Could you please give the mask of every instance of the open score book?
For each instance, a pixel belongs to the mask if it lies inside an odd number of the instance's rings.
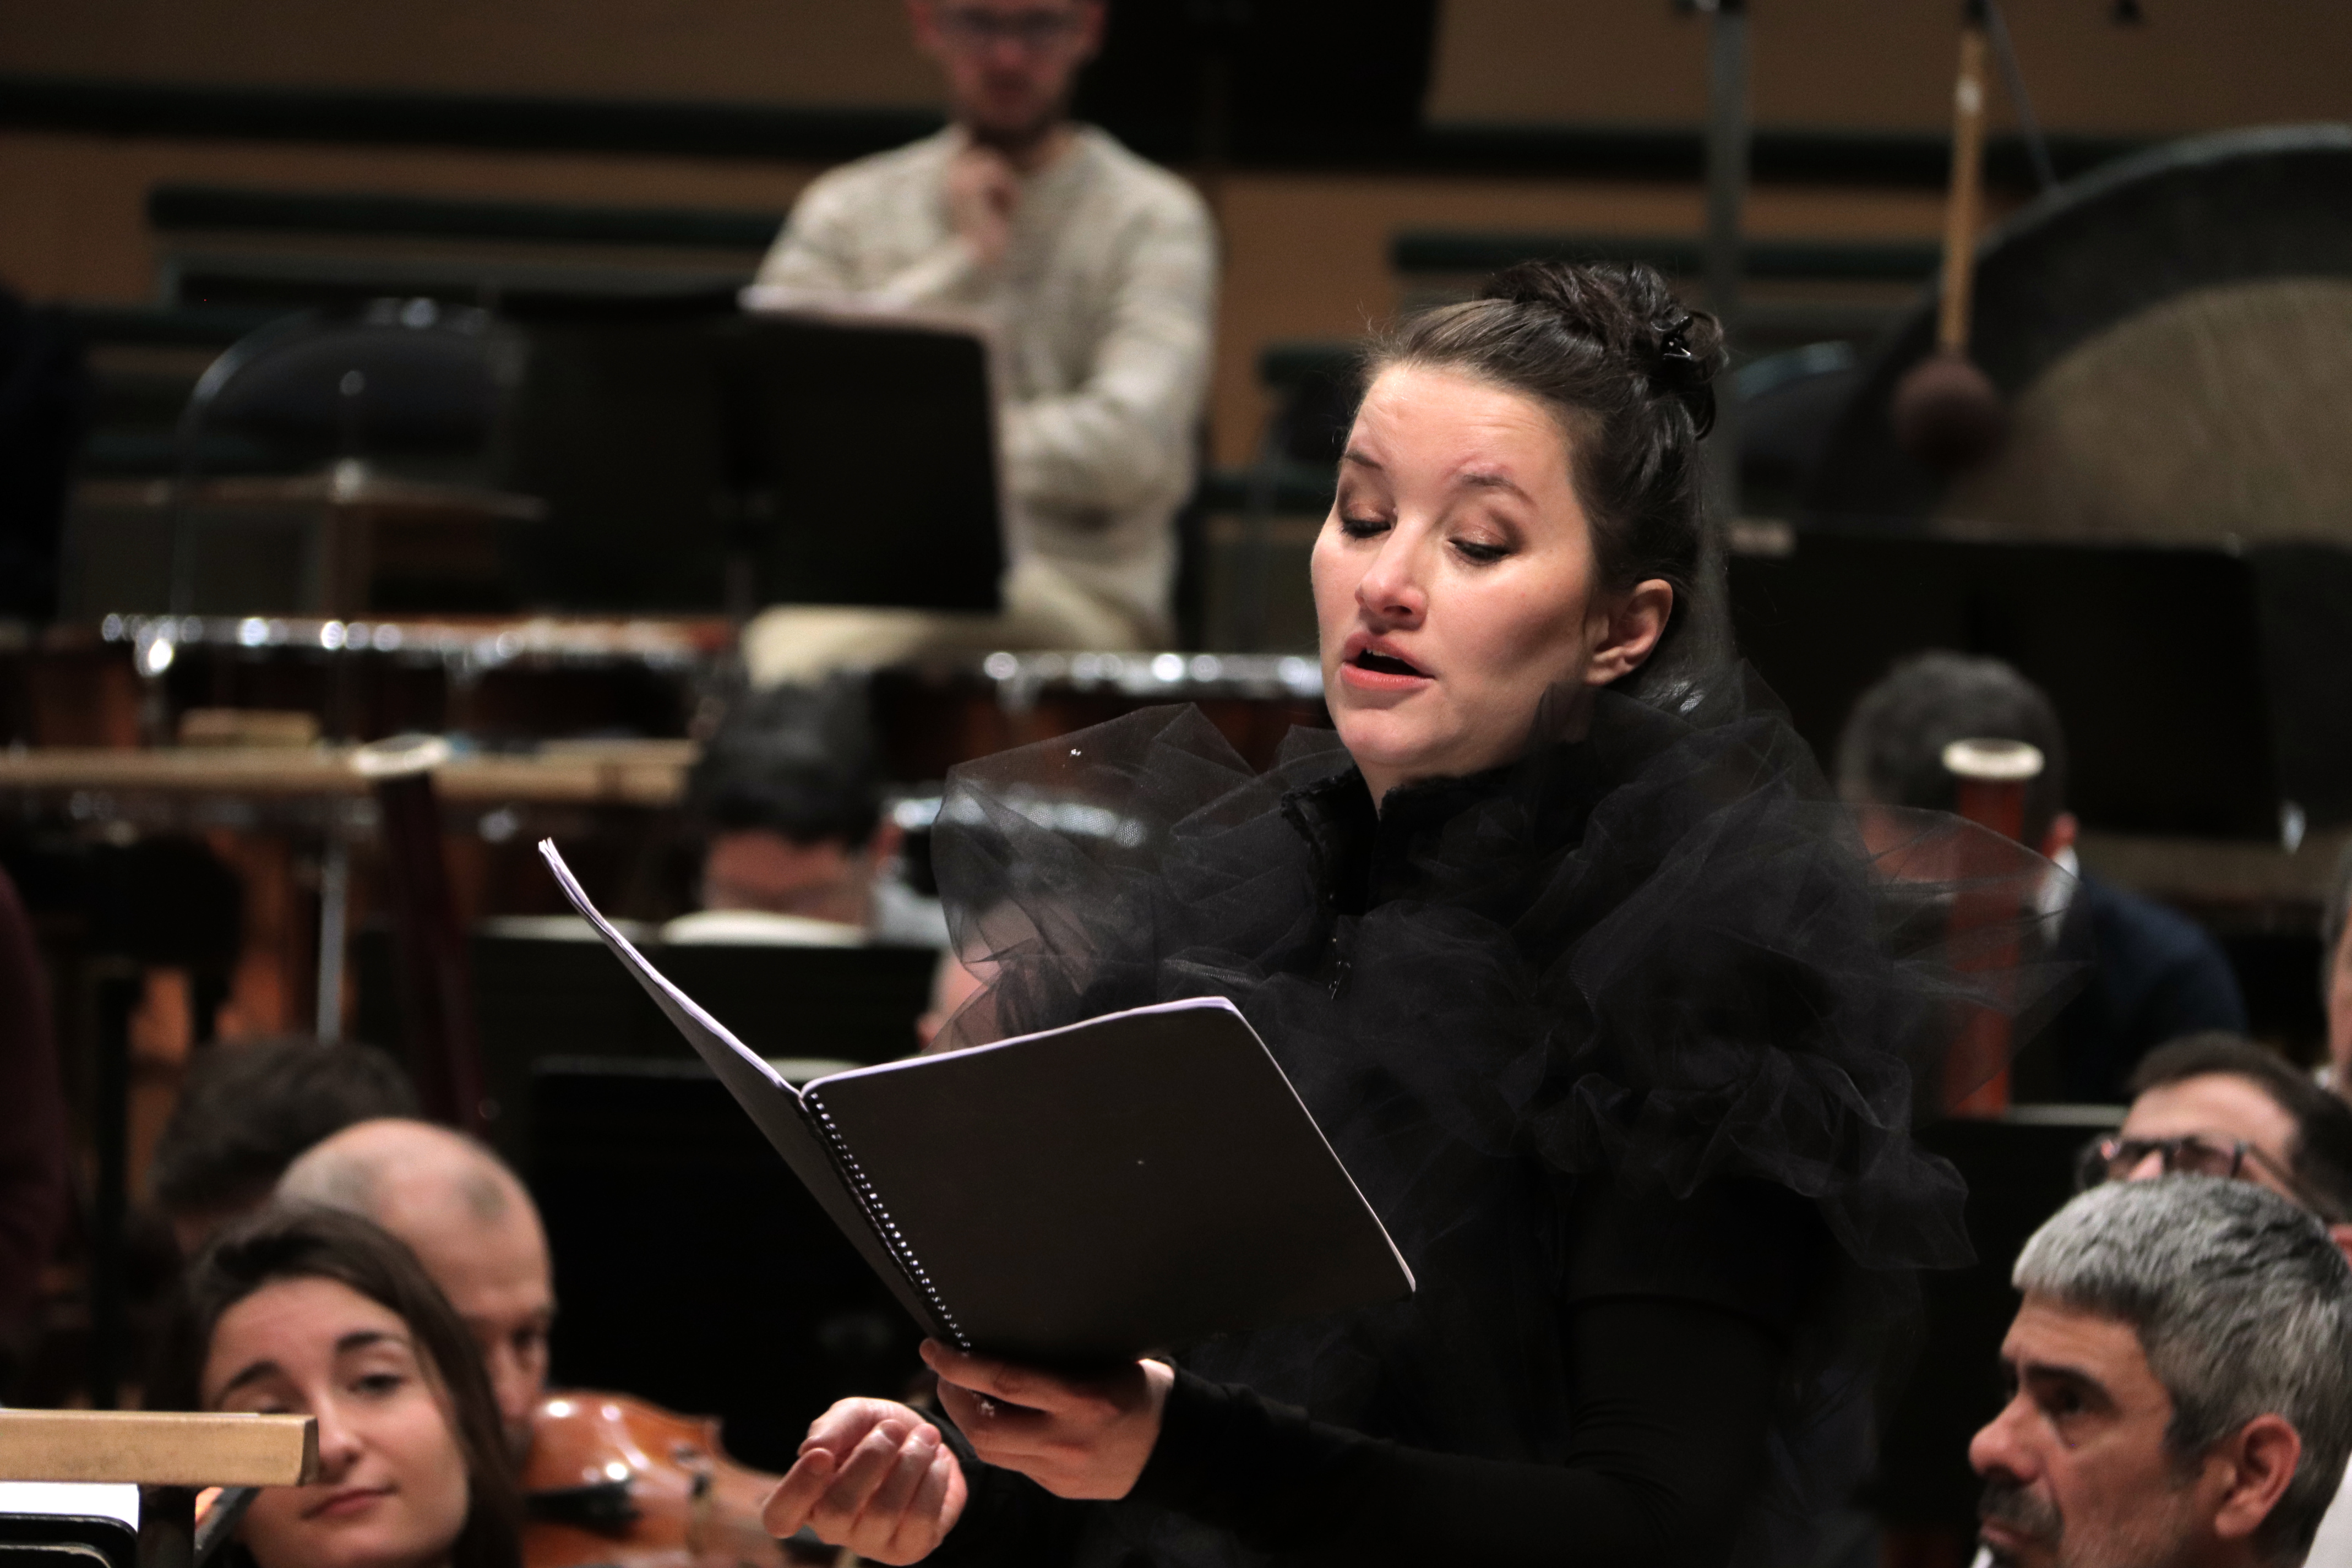
[[[550,840],[539,847],[565,894],[716,1075],[898,1299],[931,1335],[962,1347],[1045,1365],[1084,1366],[1179,1346],[1205,1337],[1397,1299],[1413,1290],[1410,1269],[1265,1047],[1237,1010],[1222,998],[1166,1003],[1002,1042],[832,1074],[796,1089],[657,971],[592,905]]]

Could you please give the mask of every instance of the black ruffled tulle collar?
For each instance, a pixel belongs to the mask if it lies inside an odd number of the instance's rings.
[[[1419,781],[1391,790],[1377,811],[1360,770],[1352,768],[1288,793],[1280,802],[1283,815],[1307,841],[1327,908],[1334,914],[1358,916],[1391,900],[1413,895],[1425,879],[1414,870],[1431,841],[1463,812],[1501,792],[1510,769],[1499,769],[1467,777]]]
[[[1947,1047],[1971,1011],[2031,1005],[2047,989],[2011,932],[1974,931],[1958,952],[1935,930],[1889,943],[1888,911],[1963,883],[1983,894],[2037,886],[2047,867],[2021,847],[1948,818],[1922,818],[1916,840],[1874,868],[1802,742],[1774,710],[1738,705],[1705,722],[1602,693],[1586,734],[1497,770],[1395,790],[1377,816],[1361,776],[1324,733],[1290,746],[1273,773],[1255,774],[1197,710],[1158,710],[955,771],[935,855],[961,952],[997,972],[985,1003],[951,1026],[958,1045],[1064,1025],[1097,1013],[1191,995],[1223,994],[1242,1007],[1299,1082],[1320,1073],[1339,1086],[1318,1117],[1348,1115],[1359,1084],[1391,1080],[1454,1139],[1487,1158],[1531,1153],[1552,1171],[1643,1173],[1684,1194],[1716,1174],[1773,1181],[1814,1200],[1853,1259],[1872,1268],[1953,1260],[1961,1250],[1956,1184],[1908,1142],[1916,1086],[1932,1104]],[[1078,821],[1118,825],[1109,835],[1063,830]]]
[[[1514,809],[1517,830],[1486,845],[1491,856],[1509,862],[1498,868],[1512,881],[1532,874],[1546,855],[1570,847],[1581,837],[1595,801],[1608,791],[1608,773],[1690,731],[1683,722],[1648,707],[1629,703],[1604,706],[1587,739],[1543,746],[1517,761],[1470,774],[1414,781],[1391,789],[1376,810],[1361,770],[1352,765],[1286,792],[1279,802],[1282,815],[1307,843],[1328,910],[1338,915],[1360,915],[1396,899],[1432,896],[1444,884],[1458,884],[1478,852],[1447,837],[1468,813],[1502,803]]]

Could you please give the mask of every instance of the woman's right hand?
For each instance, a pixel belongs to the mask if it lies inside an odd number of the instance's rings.
[[[772,1535],[782,1538],[806,1525],[829,1544],[846,1547],[860,1557],[897,1567],[928,1556],[954,1526],[964,1506],[968,1489],[960,1464],[933,1425],[905,1405],[866,1397],[839,1401],[813,1424],[796,1461],[766,1502],[761,1521]]]

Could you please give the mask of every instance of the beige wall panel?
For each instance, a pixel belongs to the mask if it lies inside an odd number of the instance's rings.
[[[2009,0],[2004,7],[2037,112],[2053,131],[2163,136],[2232,124],[2352,119],[2352,5],[2322,0],[2147,0],[2146,26],[2116,26],[2107,0]],[[1447,0],[1430,110],[1441,121],[1689,122],[1704,114],[1707,24],[1659,0]],[[1754,106],[1759,123],[1937,130],[1948,124],[1958,0],[1760,0],[1752,12]],[[1995,94],[1996,121],[2008,122],[2008,104]]]
[[[154,297],[156,250],[143,216],[146,194],[158,182],[188,182],[292,190],[352,191],[784,212],[815,170],[814,166],[706,161],[338,148],[0,133],[0,279],[33,299],[129,303]],[[1483,231],[1694,234],[1701,222],[1699,192],[1687,186],[1523,180],[1239,174],[1225,177],[1217,196],[1226,258],[1211,415],[1219,461],[1246,461],[1265,415],[1255,371],[1258,349],[1272,340],[1352,338],[1396,311],[1400,293],[1387,259],[1391,238],[1399,229],[1432,227]],[[1748,225],[1757,235],[1820,237],[1933,237],[1941,210],[1935,194],[1769,187],[1751,197]]]
[[[32,298],[135,303],[153,298],[155,249],[143,217],[146,194],[158,182],[184,182],[286,190],[387,193],[633,205],[677,205],[783,213],[816,170],[814,165],[643,158],[309,147],[274,143],[173,142],[0,133],[0,279]]]
[[[822,104],[921,106],[937,100],[933,76],[911,48],[895,0],[78,0],[0,5],[0,70],[119,78]],[[2038,109],[2055,130],[2163,135],[2227,124],[2352,117],[2352,6],[2336,0],[2183,0],[2150,5],[2147,26],[2116,27],[2105,0],[2011,0],[2007,9]],[[1704,112],[1706,24],[1659,0],[1445,0],[1431,111],[1441,121],[1689,122]],[[1755,110],[1761,123],[1937,129],[1947,122],[1956,0],[1772,0],[1754,10]]]
[[[180,80],[824,104],[929,106],[937,98],[934,77],[910,47],[902,7],[893,0],[27,0],[0,6],[0,71]]]
[[[1677,15],[1667,2],[1626,4],[1620,0],[1445,0],[1427,110],[1434,120],[1526,123],[1575,120],[1645,123],[1693,121],[1705,112],[1706,39],[1704,22]]]
[[[1293,175],[1233,175],[1223,180],[1217,200],[1224,237],[1226,273],[1212,408],[1218,459],[1228,464],[1248,460],[1265,414],[1255,365],[1261,345],[1283,339],[1350,339],[1394,315],[1401,294],[1388,260],[1391,237],[1402,228],[1449,228],[1486,232],[1692,235],[1703,225],[1702,195],[1695,187],[1596,183]],[[1940,233],[1941,201],[1935,194],[1768,187],[1748,204],[1749,232],[1767,237],[1933,238]]]

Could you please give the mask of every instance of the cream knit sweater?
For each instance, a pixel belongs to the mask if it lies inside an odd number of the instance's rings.
[[[1038,556],[1087,592],[1165,636],[1175,563],[1171,517],[1190,489],[1211,350],[1216,274],[1215,234],[1204,204],[1190,185],[1087,126],[1051,164],[1024,177],[1005,258],[983,268],[951,227],[942,188],[947,166],[965,140],[953,126],[914,144],[834,169],[807,187],[759,271],[758,282],[968,313],[989,322],[1003,348],[1005,405],[1002,439],[1013,554]]]

